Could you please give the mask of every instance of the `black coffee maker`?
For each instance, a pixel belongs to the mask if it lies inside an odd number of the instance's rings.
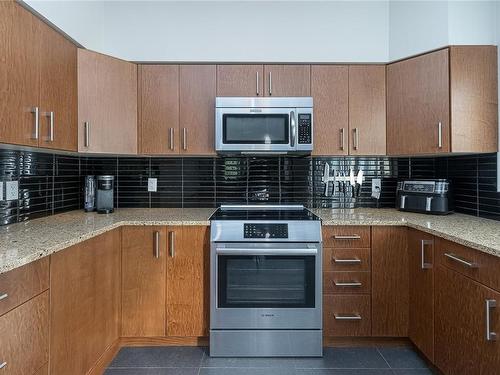
[[[101,175],[97,177],[96,205],[96,209],[98,213],[104,213],[106,214],[114,212],[114,176],[108,175]]]

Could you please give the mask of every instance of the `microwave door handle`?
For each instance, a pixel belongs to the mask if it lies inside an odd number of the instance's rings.
[[[291,139],[290,143],[291,147],[295,147],[296,135],[296,128],[295,113],[296,112],[292,111],[290,113],[290,127]]]

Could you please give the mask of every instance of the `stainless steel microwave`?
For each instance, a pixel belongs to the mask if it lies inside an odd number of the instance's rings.
[[[309,97],[216,97],[215,142],[216,151],[220,153],[267,154],[278,153],[276,154],[293,153],[309,154],[313,149],[313,99]]]

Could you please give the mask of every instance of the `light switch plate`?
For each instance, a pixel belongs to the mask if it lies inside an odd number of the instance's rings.
[[[3,187],[4,189],[4,185],[3,181],[0,181],[0,201],[3,201],[4,199],[4,192]]]
[[[148,178],[148,192],[156,192],[157,190],[157,178]]]
[[[9,201],[18,199],[19,191],[18,193],[19,187],[19,182],[17,181],[6,181],[5,198],[5,200]]]

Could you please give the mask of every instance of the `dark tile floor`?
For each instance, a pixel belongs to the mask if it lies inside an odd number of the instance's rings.
[[[191,347],[143,347],[137,348],[127,347],[121,349],[106,371],[104,375],[358,375],[432,375],[433,373],[427,366],[424,360],[413,350],[407,347],[389,348],[325,348],[323,358],[213,358],[209,357],[207,348]]]

